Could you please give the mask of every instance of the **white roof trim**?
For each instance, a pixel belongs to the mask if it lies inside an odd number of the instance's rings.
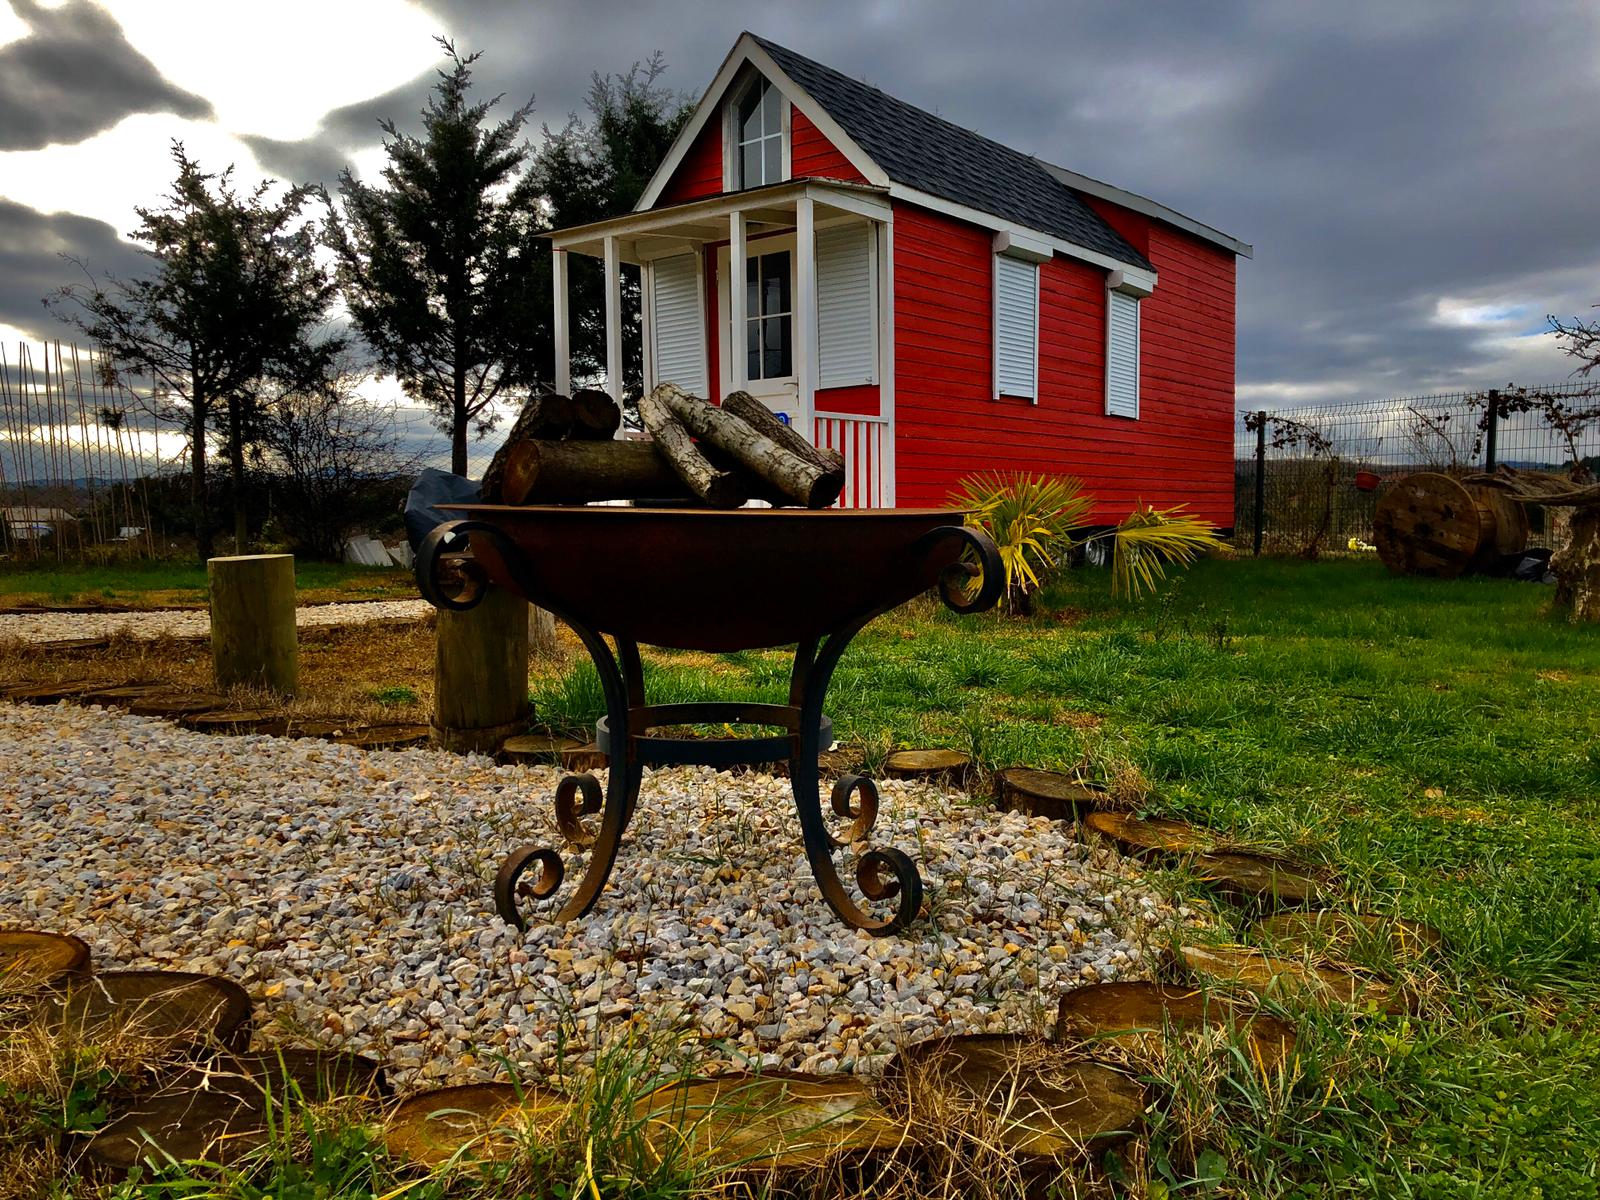
[[[891,184],[888,190],[891,199],[905,201],[967,222],[997,233],[1008,233],[1017,243],[1044,248],[1113,271],[1121,271],[1125,279],[1149,293],[1154,291],[1158,278],[1157,273],[1041,231],[1017,224],[997,215],[950,201],[932,194],[898,184]]]
[[[1253,246],[1182,214],[1146,197],[1041,160],[1036,160],[1046,170],[1066,186],[1165,222],[1245,258],[1253,258]]]
[[[642,212],[654,206],[671,178],[704,128],[717,114],[728,90],[744,66],[751,65],[776,86],[793,107],[800,110],[872,185],[888,186],[888,176],[808,94],[783,72],[749,32],[741,34],[698,103],[693,114],[678,136],[642,194],[634,211]]]

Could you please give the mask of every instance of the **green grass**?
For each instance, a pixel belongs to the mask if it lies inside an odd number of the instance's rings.
[[[1405,977],[1423,1001],[1410,1018],[1295,1011],[1299,1057],[1286,1076],[1265,1075],[1234,1045],[1137,1058],[1150,1098],[1148,1135],[1106,1163],[1115,1196],[1596,1198],[1600,1133],[1600,629],[1574,628],[1547,613],[1548,588],[1490,580],[1433,581],[1395,578],[1368,562],[1206,562],[1142,607],[1111,600],[1104,574],[1081,573],[1049,589],[1037,618],[956,617],[922,600],[878,620],[843,658],[827,704],[841,740],[863,746],[870,765],[890,745],[969,748],[987,766],[1085,767],[1153,813],[1181,816],[1257,844],[1287,850],[1335,871],[1354,909],[1426,920],[1443,932],[1447,949]],[[779,651],[713,656],[663,652],[646,659],[649,700],[784,699],[789,655]],[[367,1140],[329,1138],[325,1185],[306,1187],[303,1165],[276,1167],[235,1194],[354,1197],[395,1185]],[[595,672],[584,662],[535,689],[542,720],[583,732],[602,706]],[[1149,877],[1213,919],[1190,938],[1248,940],[1253,917],[1181,871],[1152,870]],[[603,1188],[603,1194],[682,1196],[693,1190],[683,1178]],[[470,1187],[427,1183],[410,1196],[482,1195]],[[558,1183],[536,1195],[578,1195],[571,1156]],[[597,1097],[629,1083],[626,1071],[587,1084]],[[629,1178],[628,1153],[611,1145],[611,1180]],[[169,1184],[124,1195],[216,1194]]]
[[[1148,780],[1147,810],[1203,823],[1248,841],[1291,851],[1336,870],[1357,909],[1424,919],[1442,930],[1450,950],[1425,981],[1426,1014],[1407,1023],[1306,1017],[1305,1077],[1283,1102],[1238,1079],[1212,1168],[1232,1195],[1597,1196],[1600,1121],[1600,629],[1575,628],[1546,612],[1550,589],[1507,581],[1395,579],[1370,562],[1210,561],[1142,607],[1112,600],[1103,574],[1082,573],[1052,587],[1033,621],[953,616],[921,603],[882,618],[844,655],[827,704],[842,740],[871,745],[948,746],[975,751],[984,766],[1073,767]],[[734,698],[783,699],[787,656],[779,652],[722,656],[713,677],[660,655],[650,674],[651,701],[693,700],[718,691]],[[1154,1181],[1178,1185],[1194,1167],[1156,1134],[1148,1167]],[[553,690],[586,718],[599,699],[580,669]],[[1243,938],[1253,915],[1202,895],[1219,919],[1214,938]],[[1180,1063],[1155,1080],[1157,1094],[1181,1089]]]
[[[141,562],[111,565],[34,565],[0,568],[0,609],[63,606],[98,606],[122,608],[205,606],[208,596],[206,567],[195,563]],[[296,581],[300,602],[322,603],[340,600],[383,599],[414,599],[417,591],[411,573],[403,569],[305,561],[296,561]]]

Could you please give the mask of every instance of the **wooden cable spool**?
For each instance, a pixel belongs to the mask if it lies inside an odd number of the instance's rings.
[[[1501,489],[1465,484],[1450,476],[1433,471],[1408,475],[1393,484],[1378,502],[1374,516],[1374,540],[1381,560],[1393,572],[1451,578],[1486,567],[1499,556],[1525,549],[1530,529],[1524,507]]]

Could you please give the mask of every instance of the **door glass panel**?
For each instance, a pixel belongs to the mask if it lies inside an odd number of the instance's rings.
[[[746,321],[746,342],[746,378],[753,380],[763,379],[762,360],[759,333],[761,323],[759,319]]]
[[[763,320],[764,328],[762,378],[780,378],[792,373],[791,361],[790,316],[780,316]]]
[[[790,312],[790,258],[788,252],[766,255],[761,258],[763,300],[762,315]]]

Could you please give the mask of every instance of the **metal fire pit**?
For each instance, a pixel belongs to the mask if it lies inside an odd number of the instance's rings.
[[[874,618],[934,586],[951,609],[965,614],[991,608],[1003,589],[1003,570],[994,542],[947,510],[734,510],[459,505],[466,518],[441,525],[427,537],[415,564],[421,593],[436,607],[460,611],[475,606],[490,586],[504,587],[561,617],[578,634],[594,661],[604,692],[607,713],[596,725],[596,742],[610,762],[607,786],[587,772],[564,777],[553,798],[558,829],[572,848],[591,852],[583,879],[548,919],[564,922],[587,914],[603,890],[635,808],[645,766],[694,764],[722,767],[787,761],[807,858],[825,901],[850,926],[880,935],[903,930],[921,908],[922,884],[914,862],[896,847],[864,848],[879,810],[876,785],[862,776],[845,775],[832,786],[831,810],[848,825],[836,835],[822,814],[818,758],[833,736],[822,704],[833,672],[848,643]],[[788,703],[647,704],[638,645],[718,652],[796,645]],[[495,884],[496,907],[506,921],[525,928],[524,904],[553,901],[565,880],[564,858],[552,847],[522,846],[505,858]],[[779,735],[701,739],[650,734],[652,729],[703,723],[781,727]],[[893,912],[879,917],[852,900],[833,863],[834,852],[856,845],[856,881],[867,902],[893,902]],[[598,830],[582,819],[597,814]]]

